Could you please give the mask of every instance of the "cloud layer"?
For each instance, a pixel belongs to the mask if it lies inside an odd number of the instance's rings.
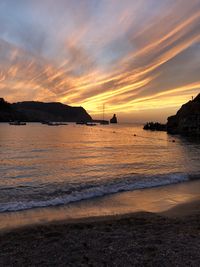
[[[169,114],[194,95],[200,92],[200,0],[161,0],[141,0],[137,1],[127,0],[57,0],[30,1],[20,0],[7,0],[0,3],[0,95],[10,101],[30,100],[59,101],[72,105],[82,105],[92,114],[98,116],[101,112],[103,103],[105,105],[107,114],[118,113],[124,120],[139,119],[147,119],[150,113],[152,117],[159,118]]]

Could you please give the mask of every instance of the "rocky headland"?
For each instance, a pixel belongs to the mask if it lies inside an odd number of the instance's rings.
[[[11,104],[7,102],[2,98],[0,98],[0,122],[5,122],[19,120],[19,121],[32,122],[51,121],[58,122],[62,121],[63,122],[71,122],[82,121],[87,122],[92,121],[92,117],[88,114],[84,108],[80,107],[73,107],[57,102],[47,103],[31,101],[20,102]]]
[[[158,131],[166,131],[166,124],[162,124],[158,122],[148,122],[144,125],[143,129],[145,130]]]
[[[200,135],[200,94],[198,94],[194,99],[188,102],[181,107],[175,115],[168,118],[167,127],[167,132],[171,134],[193,135]]]
[[[115,113],[111,119],[110,118],[110,123],[117,123],[118,121],[117,122],[117,117]]]

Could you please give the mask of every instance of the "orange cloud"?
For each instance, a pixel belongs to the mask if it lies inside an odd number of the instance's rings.
[[[92,114],[97,115],[101,114],[103,104],[105,104],[107,115],[114,112],[123,113],[129,113],[140,110],[167,108],[178,106],[193,94],[197,94],[200,90],[200,82],[198,75],[200,68],[200,33],[199,29],[200,21],[199,1],[177,1],[171,7],[166,0],[164,7],[160,4],[157,11],[153,10],[143,13],[143,7],[147,6],[147,1],[143,0],[137,3],[130,1],[110,1],[104,10],[105,14],[91,14],[83,3],[82,12],[75,7],[77,17],[70,16],[75,20],[66,25],[62,22],[61,27],[50,36],[46,45],[47,51],[40,53],[14,43],[0,39],[0,94],[9,101],[29,100],[31,99],[45,101],[60,101],[72,105],[82,105]],[[187,56],[184,68],[180,63],[180,57],[184,59],[188,50],[191,56]],[[190,59],[190,68],[186,67]],[[52,9],[55,4],[51,2]],[[155,0],[149,2],[155,4]],[[174,69],[174,73],[168,70]],[[149,19],[144,16],[148,15]]]

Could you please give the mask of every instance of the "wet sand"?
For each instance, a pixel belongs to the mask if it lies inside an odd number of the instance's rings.
[[[121,216],[107,216],[98,218],[80,219],[70,222],[62,221],[55,223],[28,226],[15,230],[0,233],[0,266],[182,266],[200,266],[200,201],[187,203],[181,204],[167,211],[160,213],[138,212]]]
[[[143,211],[154,213],[160,213],[170,209],[178,205],[188,202],[192,202],[200,199],[200,180],[195,180],[195,181],[160,187],[124,192],[119,193],[98,198],[91,199],[73,203],[67,205],[61,206],[42,208],[28,210],[17,212],[0,213],[0,231],[12,229],[31,225],[53,223],[64,221],[68,221],[80,220],[88,218],[95,221],[99,218],[103,218],[106,216],[120,216],[124,214],[130,214]]]

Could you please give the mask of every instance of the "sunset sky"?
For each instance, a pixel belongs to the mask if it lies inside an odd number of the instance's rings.
[[[181,104],[189,100],[200,92],[200,0],[68,0],[0,0],[0,96],[11,102],[27,100],[56,101],[76,106],[82,106],[95,118],[100,118],[103,104],[105,104],[106,115],[108,118],[115,112],[122,121],[143,121],[151,119],[165,121],[167,116],[174,114]]]

